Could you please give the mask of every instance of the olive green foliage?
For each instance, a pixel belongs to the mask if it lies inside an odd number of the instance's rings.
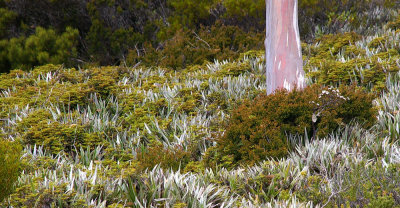
[[[141,151],[138,151],[138,155],[137,159],[139,163],[138,166],[140,172],[147,169],[153,169],[156,165],[160,165],[160,167],[175,170],[183,169],[189,162],[191,160],[190,153],[182,149],[182,147],[176,147],[172,149],[167,149],[161,144],[154,144],[145,149]]]
[[[8,74],[1,74],[0,87],[1,89],[6,90],[16,85],[16,90],[12,92],[9,96],[0,97],[0,115],[6,117],[7,113],[8,113],[17,106],[22,107],[27,105],[32,106],[39,106],[51,102],[59,103],[68,106],[72,109],[76,108],[77,105],[84,106],[89,103],[89,94],[94,92],[93,88],[86,83],[84,83],[85,78],[85,74],[74,69],[69,69],[69,71],[60,72],[61,66],[51,65],[47,65],[43,66],[37,67],[27,76],[24,72],[20,70],[15,70]],[[58,76],[53,79],[46,81],[46,74],[57,74]],[[24,77],[20,79],[17,78],[24,75]]]
[[[49,123],[52,116],[50,112],[41,109],[31,113],[18,124],[17,129],[22,132],[25,132],[22,137],[23,142],[26,144],[36,145],[40,145],[50,152],[56,154],[62,151],[69,153],[73,152],[77,149],[89,147],[95,145],[100,145],[102,141],[98,134],[90,134],[84,126],[75,124],[61,124],[58,122]]]
[[[0,202],[4,200],[9,194],[11,194],[14,189],[15,182],[16,182],[20,174],[21,170],[20,171],[21,164],[20,160],[22,147],[16,142],[12,142],[2,139],[0,141]]]
[[[349,124],[354,120],[362,124],[363,128],[370,128],[375,124],[376,120],[377,108],[372,104],[375,97],[374,93],[369,93],[362,89],[353,85],[351,86],[341,85],[338,89],[326,88],[318,92],[318,99],[316,99],[312,102],[314,106],[313,110],[313,114],[316,118],[316,122],[313,118],[313,128],[315,127],[313,134],[319,136],[320,138],[326,136],[339,127],[345,125]]]
[[[400,207],[399,203],[397,200],[400,190],[398,186],[399,174],[399,165],[391,165],[386,168],[379,162],[372,166],[368,166],[364,163],[354,164],[351,172],[345,172],[341,177],[343,178],[343,182],[332,187],[322,191],[322,187],[325,187],[326,182],[321,176],[311,176],[307,177],[304,187],[298,191],[297,196],[306,200],[310,200],[322,204],[326,204],[326,207],[378,207]],[[339,192],[336,190],[342,190]],[[330,196],[334,196],[331,199]]]
[[[307,88],[303,91],[296,90],[289,92],[282,90],[268,96],[260,96],[254,101],[248,101],[236,109],[227,125],[225,133],[217,139],[217,146],[209,151],[208,159],[206,159],[206,163],[212,167],[216,164],[214,160],[218,160],[217,164],[222,164],[228,167],[234,166],[238,164],[254,164],[268,157],[279,158],[285,156],[288,152],[287,135],[302,135],[306,134],[322,138],[334,131],[339,127],[348,124],[355,119],[364,124],[364,128],[370,128],[376,121],[376,111],[372,105],[373,95],[369,94],[354,86],[350,87],[343,86],[338,89],[328,88],[321,88],[315,85]]]
[[[6,34],[0,37],[4,40],[21,37],[28,37],[35,33],[35,29],[40,27],[55,32],[57,36],[61,36],[69,28],[77,29],[79,33],[74,31],[74,43],[73,47],[67,44],[63,50],[76,48],[76,52],[68,54],[67,59],[63,59],[61,63],[67,63],[71,66],[82,65],[87,62],[104,65],[106,64],[113,65],[118,64],[120,60],[123,60],[129,49],[141,48],[141,45],[145,40],[153,42],[156,35],[157,23],[159,16],[160,3],[155,1],[146,2],[139,0],[135,1],[127,0],[115,0],[84,1],[74,0],[70,1],[62,0],[39,0],[34,2],[28,1],[13,0],[6,1],[1,5],[2,11],[2,16],[0,25],[9,25],[4,31]],[[46,63],[59,64],[59,60],[49,59]],[[17,67],[6,65],[3,71],[8,71]],[[9,14],[15,14],[16,18]],[[28,11],[24,8],[30,8]]]
[[[14,21],[17,16],[17,15],[15,12],[8,10],[4,8],[0,8],[0,38],[2,39],[7,36],[6,35],[7,30],[11,22],[12,23]]]
[[[173,11],[172,10],[173,15],[171,15],[170,20],[171,25],[172,24],[171,29],[192,28],[198,27],[199,25],[203,24],[203,25],[207,24],[207,19],[210,19],[210,13],[209,13],[213,6],[215,0],[192,0],[190,1],[172,0],[168,1],[168,5],[172,7]]]
[[[201,27],[198,32],[196,32],[189,30],[180,30],[170,39],[166,41],[163,47],[163,50],[156,50],[151,45],[147,45],[145,54],[138,54],[136,50],[131,50],[127,57],[127,62],[129,65],[133,65],[138,62],[148,66],[157,65],[174,69],[181,69],[191,65],[202,65],[205,61],[222,60],[234,60],[240,57],[240,53],[246,52],[251,49],[256,49],[260,50],[264,47],[262,42],[263,34],[258,33],[246,32],[238,27],[236,26],[225,26],[219,23],[209,28]]]
[[[244,28],[251,29],[256,29],[260,31],[264,30],[265,24],[264,26],[265,18],[265,1],[259,0],[253,0],[249,1],[243,0],[223,0],[222,3],[226,10],[226,12],[223,16],[226,22],[230,24],[235,24],[239,25]]]
[[[88,45],[88,52],[90,55],[91,61],[101,65],[110,64],[116,64],[119,60],[123,60],[125,55],[129,49],[133,49],[138,43],[142,43],[146,37],[140,33],[140,28],[144,27],[150,29],[152,23],[147,23],[145,17],[141,17],[138,15],[146,15],[142,10],[149,6],[145,2],[140,0],[136,1],[121,1],[107,0],[105,1],[91,1],[87,3],[88,12],[90,17],[91,25],[85,39]],[[150,41],[152,36],[148,37]]]
[[[400,56],[399,51],[397,46],[393,45],[395,34],[391,33],[376,37],[367,41],[362,39],[360,35],[353,32],[347,33],[323,36],[315,40],[313,45],[308,45],[303,51],[305,56],[309,57],[308,62],[305,66],[305,71],[307,71],[309,76],[318,83],[329,85],[347,84],[354,83],[367,88],[372,88],[377,91],[382,90],[385,86],[387,74],[399,71],[397,61]],[[372,53],[369,51],[375,51]]]
[[[55,64],[65,64],[69,66],[96,65],[125,65],[136,66],[140,64],[178,69],[216,59],[221,60],[230,58],[234,59],[247,50],[257,50],[262,49],[265,27],[265,0],[244,1],[230,0],[217,1],[213,0],[202,1],[196,0],[168,1],[118,0],[69,1],[63,0],[41,0],[35,1],[9,0],[0,5],[0,66],[3,72],[18,68],[30,69],[34,66],[50,63]],[[323,34],[356,29],[358,33],[368,34],[391,18],[389,10],[397,9],[399,5],[387,0],[337,1],[329,1],[299,0],[299,21],[302,40],[309,42]],[[365,31],[358,28],[372,28]]]
[[[80,125],[73,124],[69,125],[61,124],[57,122],[52,123],[48,124],[49,123],[45,120],[30,127],[27,131],[23,136],[23,140],[25,144],[40,145],[44,146],[46,150],[52,153],[56,154],[62,151],[69,153],[75,151],[75,148],[86,148],[87,146],[100,145],[102,142],[98,135],[86,133],[84,127]],[[27,117],[28,120],[31,117]]]
[[[77,47],[78,30],[68,27],[65,32],[58,35],[53,29],[45,29],[38,26],[33,34],[28,37],[13,38],[9,40],[0,40],[0,46],[2,50],[0,59],[2,60],[0,67],[3,69],[11,68],[29,70],[33,67],[49,63],[60,64],[70,64],[74,62],[73,59],[77,57],[77,52],[76,45]]]
[[[322,28],[324,33],[335,33],[345,27],[349,27],[356,31],[362,25],[360,33],[376,26],[380,27],[385,22],[389,20],[383,15],[379,18],[371,13],[369,12],[375,9],[379,9],[383,11],[387,8],[395,7],[395,2],[391,0],[363,0],[359,1],[343,0],[338,1],[322,0],[299,0],[299,26],[303,37],[308,40],[318,32]],[[371,18],[377,18],[373,20],[368,20]]]
[[[400,15],[393,21],[388,22],[388,24],[386,26],[391,29],[396,30],[400,29]]]

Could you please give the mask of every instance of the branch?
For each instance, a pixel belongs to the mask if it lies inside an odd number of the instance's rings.
[[[197,33],[193,31],[193,32],[195,35],[196,39],[200,40],[201,41],[207,45],[209,49],[210,48],[212,47],[205,41],[199,37]]]

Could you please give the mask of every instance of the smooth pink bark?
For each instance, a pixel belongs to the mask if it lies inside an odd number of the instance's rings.
[[[305,87],[305,83],[300,41],[298,25],[297,8],[297,0],[266,0],[266,40],[265,40],[266,56],[267,95],[271,93],[280,88],[284,88],[288,90],[293,90],[297,85],[297,89],[301,89]]]

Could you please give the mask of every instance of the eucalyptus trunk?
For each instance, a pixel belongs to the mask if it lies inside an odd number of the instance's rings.
[[[276,89],[284,88],[289,91],[297,87],[297,89],[301,89],[305,87],[305,82],[299,32],[298,21],[298,0],[266,0],[266,37],[265,41],[266,57],[265,55],[266,63],[267,89],[267,95],[273,93]]]

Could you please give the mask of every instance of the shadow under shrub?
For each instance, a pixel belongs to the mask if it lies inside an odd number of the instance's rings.
[[[314,138],[320,138],[326,136],[339,127],[347,124],[354,120],[360,121],[364,128],[368,128],[372,126],[376,119],[376,110],[373,106],[372,102],[374,96],[361,90],[362,89],[355,86],[342,86],[338,89],[330,87],[322,87],[318,85],[313,85],[301,91],[297,90],[290,92],[283,90],[279,90],[270,96],[262,95],[258,96],[254,101],[246,101],[234,111],[231,118],[226,127],[225,133],[216,138],[217,145],[209,149],[206,153],[204,160],[206,166],[213,167],[217,165],[227,167],[233,167],[239,164],[251,165],[263,160],[268,157],[279,158],[286,156],[289,148],[287,138],[289,134],[302,136],[306,133]]]

